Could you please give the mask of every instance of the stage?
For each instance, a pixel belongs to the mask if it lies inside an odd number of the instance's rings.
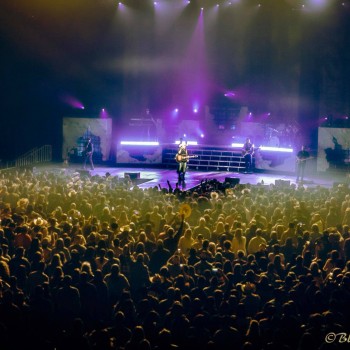
[[[298,186],[302,184],[306,188],[322,187],[331,188],[340,183],[345,184],[349,184],[349,174],[342,172],[323,173],[307,172],[303,183],[296,183],[296,176],[292,173],[287,173],[255,172],[248,174],[242,172],[222,171],[203,171],[192,169],[190,166],[186,174],[186,182],[182,189],[189,190],[197,186],[203,181],[216,179],[220,182],[228,181],[233,184],[237,183],[257,185],[258,184],[288,186],[293,184]],[[32,170],[35,172],[51,172],[68,176],[78,176],[81,178],[88,177],[92,179],[97,176],[104,177],[107,175],[121,179],[129,176],[133,183],[140,188],[145,189],[161,185],[162,188],[168,188],[168,180],[174,189],[177,182],[177,175],[176,168],[125,167],[116,165],[112,166],[96,165],[94,170],[84,170],[80,164],[51,163],[37,166]]]

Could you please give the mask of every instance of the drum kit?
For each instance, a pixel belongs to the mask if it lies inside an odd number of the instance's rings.
[[[279,124],[276,129],[270,125],[267,125],[265,130],[265,144],[272,147],[291,147],[291,145],[296,144],[297,138],[299,131],[299,127],[295,124]]]
[[[267,127],[266,136],[266,145],[268,146],[275,147],[279,147],[280,145],[280,141],[279,137],[280,131],[271,127]]]

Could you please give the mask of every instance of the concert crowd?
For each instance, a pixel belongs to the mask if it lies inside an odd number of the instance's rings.
[[[14,170],[0,173],[0,349],[34,348],[39,349],[188,349],[196,347],[203,349],[273,350],[278,349],[334,349],[347,344],[350,332],[350,190],[346,184],[336,184],[331,188],[306,188],[301,185],[246,185],[207,180],[190,190],[181,190],[175,183],[142,190],[128,178],[122,179],[110,175],[73,177],[65,173],[35,172],[28,170]]]

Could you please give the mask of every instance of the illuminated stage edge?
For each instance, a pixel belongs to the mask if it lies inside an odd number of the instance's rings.
[[[116,162],[122,164],[137,164],[141,165],[154,164],[175,165],[174,155],[178,148],[178,142],[170,144],[161,144],[155,141],[133,141],[123,140],[117,145]],[[194,167],[206,167],[217,168],[217,170],[225,170],[225,168],[232,168],[237,167],[237,169],[243,167],[243,158],[241,154],[243,144],[237,143],[225,146],[211,145],[201,145],[194,142],[188,142],[188,150],[190,154],[198,155],[197,159],[190,162]],[[269,171],[290,172],[295,172],[295,153],[293,148],[261,146],[256,151],[254,156],[255,168],[259,170]]]

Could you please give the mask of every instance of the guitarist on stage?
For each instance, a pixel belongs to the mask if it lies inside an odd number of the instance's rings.
[[[86,168],[86,164],[89,162],[91,170],[94,170],[94,166],[92,158],[93,154],[93,144],[90,137],[86,139],[88,140],[87,141],[84,148],[84,169]]]
[[[180,140],[178,151],[175,158],[178,163],[178,169],[177,167],[178,176],[178,180],[179,184],[185,182],[185,175],[187,167],[188,158],[189,156],[188,154],[186,142]]]
[[[299,178],[301,182],[303,181],[305,168],[306,162],[310,157],[310,153],[306,150],[305,146],[302,146],[301,150],[297,153],[297,175],[296,182],[300,181],[299,180]]]
[[[245,171],[246,173],[250,173],[252,172],[253,164],[254,144],[252,143],[251,142],[250,138],[247,138],[243,146],[242,151],[242,156],[244,157],[245,167]]]

